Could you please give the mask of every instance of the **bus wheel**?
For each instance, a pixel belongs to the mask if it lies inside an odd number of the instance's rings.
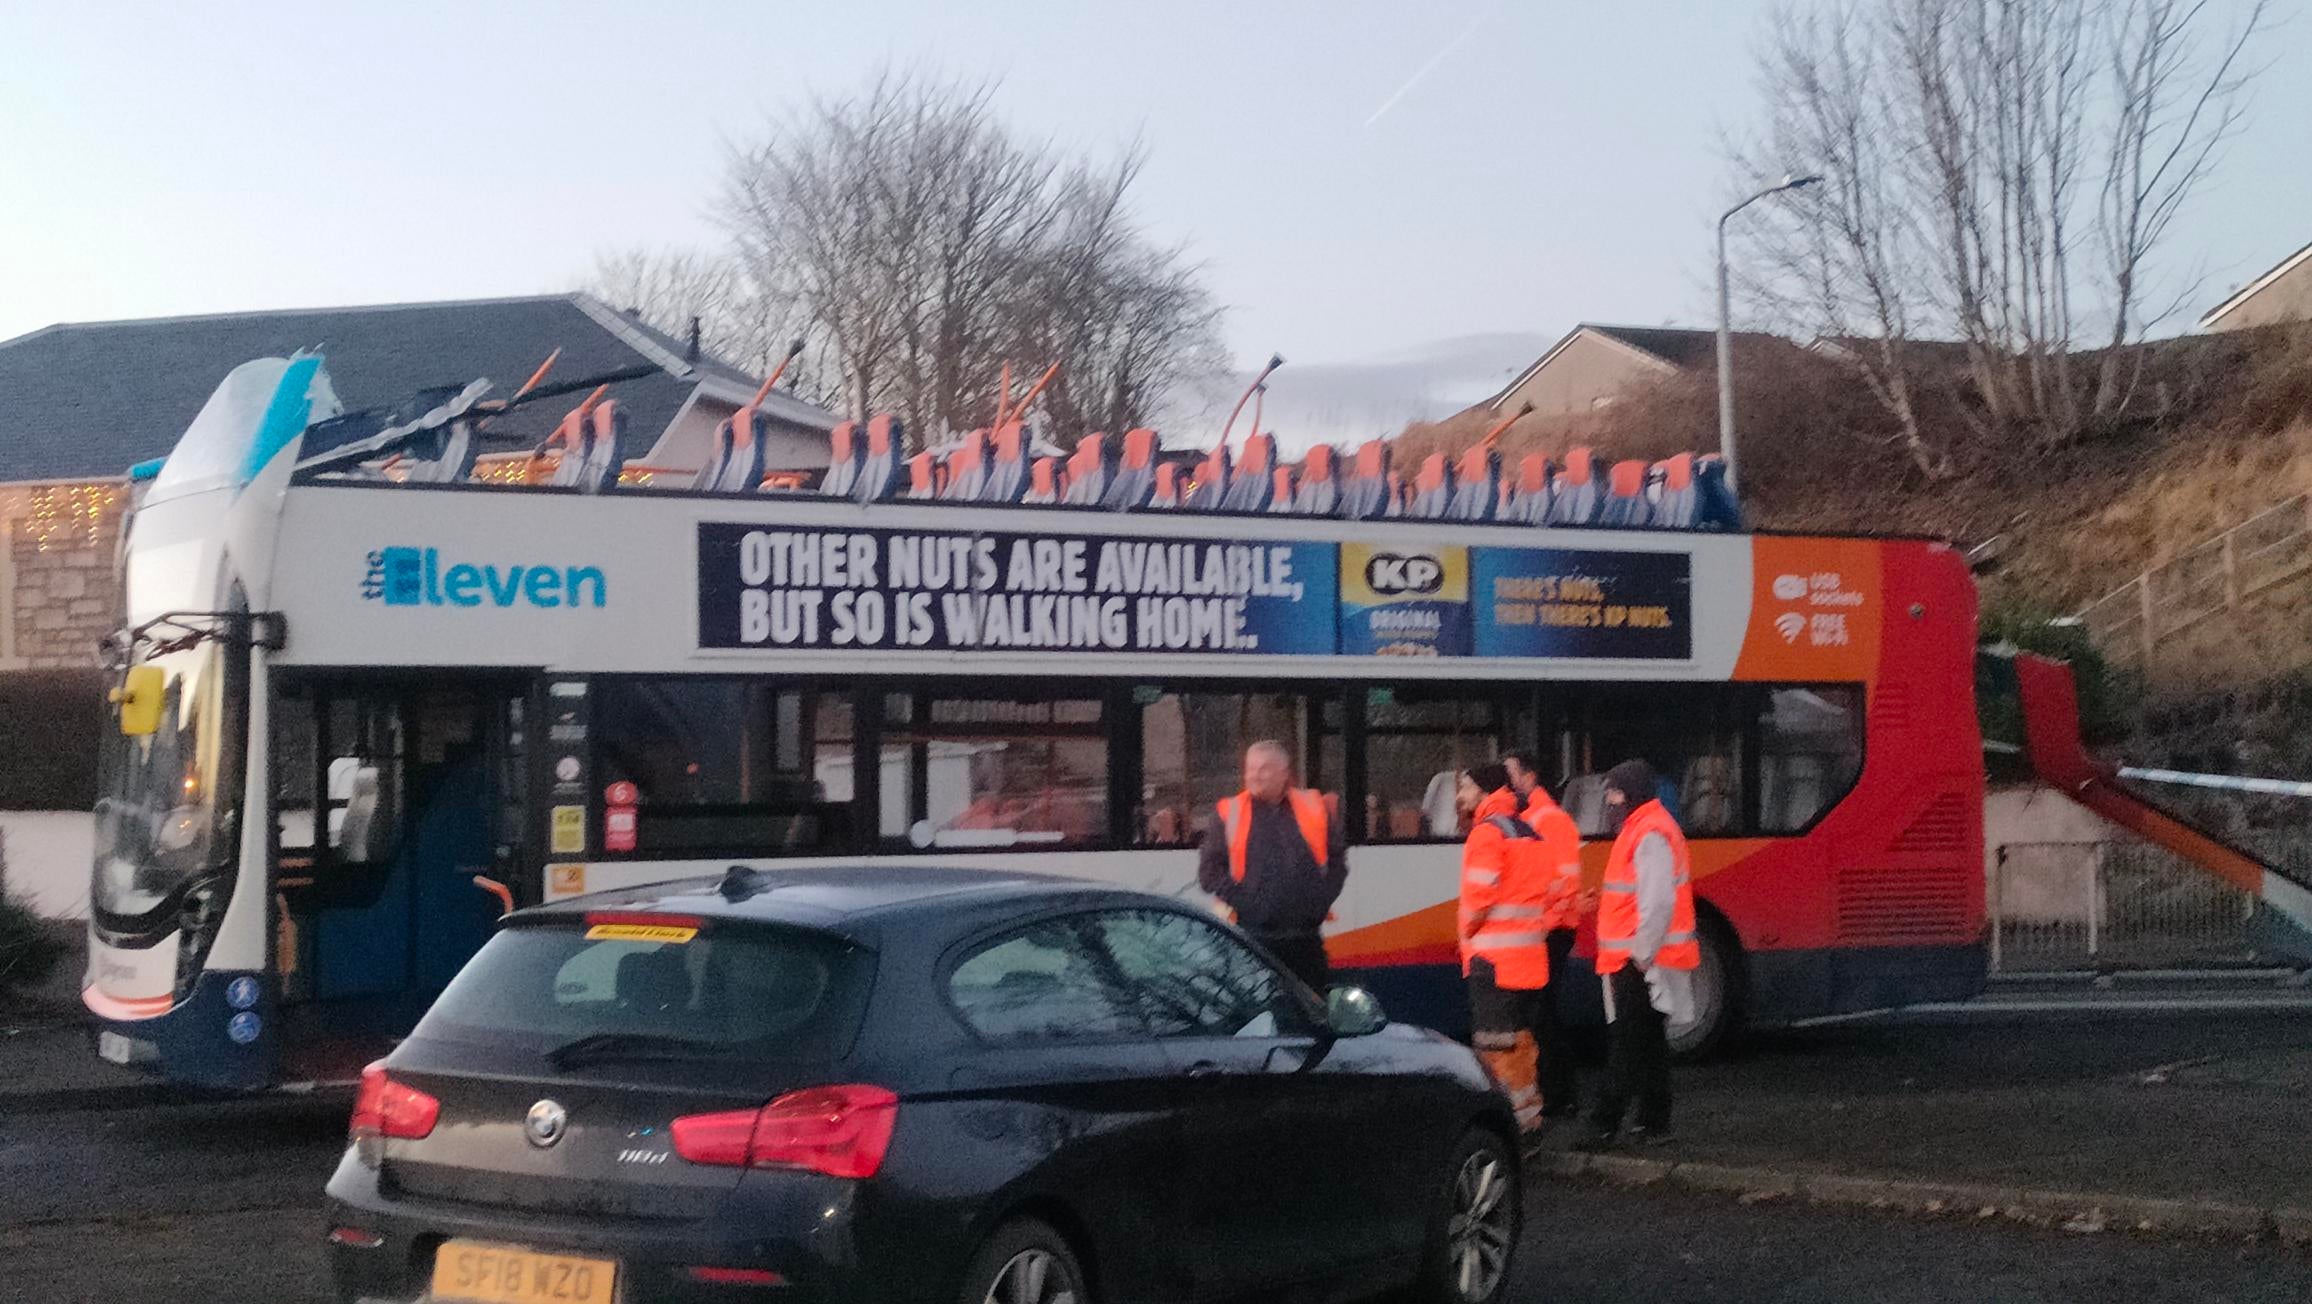
[[[1700,963],[1691,975],[1694,1019],[1668,1025],[1667,1038],[1673,1057],[1684,1062],[1708,1058],[1729,1046],[1739,1032],[1744,1005],[1741,956],[1730,928],[1714,915],[1705,913],[1697,920]]]

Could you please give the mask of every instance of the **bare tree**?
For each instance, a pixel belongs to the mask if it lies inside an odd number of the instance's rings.
[[[855,97],[819,100],[732,157],[721,210],[747,281],[765,301],[793,305],[841,375],[842,403],[855,414],[895,409],[921,437],[987,423],[996,408],[996,376],[1007,359],[1024,371],[1058,361],[1061,376],[1044,401],[1063,445],[1091,426],[1145,419],[1179,371],[1217,349],[1218,310],[1201,286],[1201,272],[1178,251],[1153,246],[1132,219],[1127,199],[1142,157],[1136,148],[1104,166],[1019,141],[994,117],[991,88],[886,72]]]
[[[1765,271],[1747,287],[1776,322],[1814,337],[1846,358],[1893,426],[1892,437],[1923,476],[1941,478],[1950,474],[1950,452],[1923,428],[1916,391],[1921,382],[1913,341],[1925,235],[1908,206],[1893,140],[1886,130],[1881,81],[1888,73],[1861,5],[1850,1],[1811,11],[1778,13],[1760,61],[1768,121],[1762,144],[1737,151],[1739,168],[1754,177],[1773,175],[1785,160],[1802,160],[1825,176],[1823,183],[1754,218],[1756,261]]]
[[[2180,308],[2187,290],[2181,290],[2161,304],[2147,307],[2146,271],[2152,256],[2241,123],[2246,78],[2239,63],[2251,39],[2263,28],[2268,10],[2265,0],[2256,0],[2209,64],[2202,61],[2195,31],[2207,0],[2120,0],[2108,40],[2107,57],[2119,104],[2111,131],[2098,217],[2112,297],[2112,324],[2095,399],[2098,416],[2124,408],[2132,397],[2141,366],[2123,364],[2124,346]]]
[[[2125,410],[2134,392],[2130,349],[2181,300],[2146,307],[2145,283],[2181,210],[2211,171],[2242,110],[2242,51],[2263,24],[2266,0],[2246,0],[2245,17],[2209,59],[2201,52],[2212,0],[1834,0],[1826,11],[1781,10],[1759,60],[1767,110],[1757,141],[1734,151],[1738,169],[1752,177],[1799,165],[1828,174],[1830,182],[1784,208],[1790,219],[1751,224],[1760,268],[1752,298],[1780,320],[1842,337],[1913,461],[1930,476],[1948,464],[1917,416],[1919,339],[1949,340],[1963,350],[1970,404],[1951,406],[1977,433],[2060,443]],[[2094,343],[2103,351],[2083,367],[2083,349]],[[2098,320],[2109,320],[2108,334],[2089,339]]]

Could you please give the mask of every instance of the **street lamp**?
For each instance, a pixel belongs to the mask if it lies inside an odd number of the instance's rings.
[[[1737,489],[1736,436],[1732,371],[1729,282],[1726,249],[1726,228],[1728,220],[1757,201],[1782,192],[1800,189],[1821,182],[1821,175],[1792,176],[1787,174],[1782,182],[1751,195],[1722,214],[1717,223],[1717,267],[1718,319],[1716,344],[1718,383],[1720,452],[1724,463],[1726,484],[1730,490]]]

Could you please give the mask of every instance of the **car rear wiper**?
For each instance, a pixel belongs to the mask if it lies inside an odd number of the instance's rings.
[[[559,1069],[583,1063],[606,1060],[673,1060],[718,1058],[728,1054],[730,1048],[716,1043],[657,1034],[605,1032],[584,1035],[548,1050],[545,1054],[547,1061]]]

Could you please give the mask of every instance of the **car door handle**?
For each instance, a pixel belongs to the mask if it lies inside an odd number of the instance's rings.
[[[1215,1061],[1201,1060],[1190,1064],[1186,1071],[1187,1076],[1191,1078],[1210,1078],[1220,1076],[1222,1072],[1221,1068]]]

